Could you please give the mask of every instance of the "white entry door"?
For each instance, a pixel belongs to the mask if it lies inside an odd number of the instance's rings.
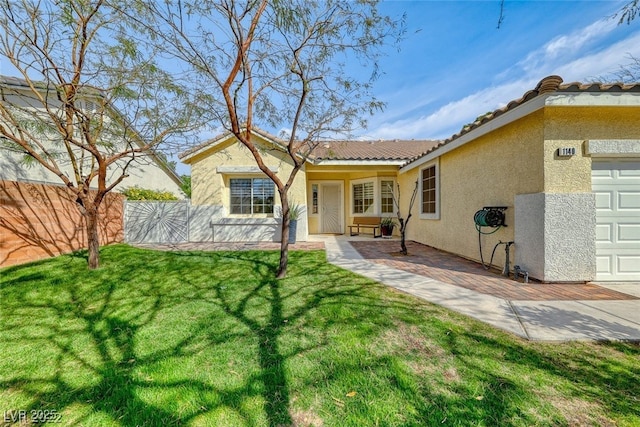
[[[343,234],[342,193],[342,185],[339,183],[324,183],[320,185],[320,197],[321,207],[320,211],[321,221],[321,232],[325,233]]]
[[[640,281],[640,161],[620,161],[616,160],[598,161],[594,160],[592,164],[592,189],[596,197],[596,279],[603,281]]]

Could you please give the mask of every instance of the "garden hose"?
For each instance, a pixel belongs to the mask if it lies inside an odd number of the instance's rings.
[[[485,263],[483,258],[482,247],[481,238],[482,234],[491,234],[498,230],[496,230],[491,233],[483,233],[479,230],[478,238],[480,254],[481,263],[484,269],[488,271],[491,267],[495,252],[498,246],[506,242],[499,241],[493,248],[489,264],[487,266]]]

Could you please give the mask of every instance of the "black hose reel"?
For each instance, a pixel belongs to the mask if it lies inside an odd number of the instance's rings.
[[[508,208],[503,206],[487,206],[478,211],[474,215],[474,221],[477,231],[480,232],[482,227],[490,227],[496,229],[490,233],[482,233],[484,234],[490,234],[494,232],[499,228],[505,226],[505,215],[504,211]]]
[[[482,249],[481,235],[486,234],[492,234],[499,230],[502,226],[506,227],[504,211],[508,208],[504,206],[487,206],[478,211],[474,215],[474,221],[476,229],[478,232],[478,242],[481,262],[486,271],[488,270],[492,264],[496,249],[499,245],[504,244],[505,246],[505,265],[502,274],[508,277],[509,275],[509,251],[510,247],[515,242],[504,242],[500,241],[494,246],[489,264],[485,266]],[[491,232],[483,232],[482,228],[487,227],[494,229]]]

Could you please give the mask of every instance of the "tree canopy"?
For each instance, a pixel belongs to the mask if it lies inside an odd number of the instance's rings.
[[[87,230],[90,268],[96,268],[99,262],[98,209],[106,194],[127,178],[130,167],[135,163],[149,161],[147,156],[170,138],[189,130],[194,125],[184,98],[185,92],[157,62],[157,49],[136,35],[136,28],[117,2],[76,0],[45,2],[34,0],[1,0],[0,5],[0,54],[13,68],[20,79],[3,79],[1,87],[0,120],[1,148],[23,154],[24,161],[38,164],[59,178],[75,196]]]
[[[300,0],[275,1],[199,0],[183,0],[160,2],[139,0],[131,17],[147,28],[150,38],[165,55],[171,58],[193,90],[194,101],[207,110],[210,126],[228,130],[250,151],[257,165],[274,183],[279,193],[282,211],[281,259],[277,277],[285,277],[288,254],[289,208],[288,191],[307,157],[323,138],[336,137],[364,127],[369,114],[383,107],[383,103],[373,96],[372,86],[379,74],[378,62],[383,52],[382,47],[401,38],[404,30],[402,17],[394,19],[379,12],[377,1],[362,0],[346,2],[339,0],[314,1]],[[293,169],[287,177],[280,176],[268,168],[252,136],[256,127],[278,129]]]

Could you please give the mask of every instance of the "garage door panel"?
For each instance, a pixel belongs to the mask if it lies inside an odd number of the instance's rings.
[[[613,210],[613,192],[598,192],[595,194],[596,200],[596,209],[601,210]]]
[[[596,256],[596,273],[600,279],[605,275],[612,275],[612,256],[602,255]]]
[[[640,224],[632,224],[634,223],[624,224],[618,223],[617,232],[617,240],[620,242],[632,243],[636,243],[640,246]]]
[[[637,274],[640,263],[640,253],[636,255],[627,255],[617,256],[616,258],[617,272],[621,274],[632,275]]]
[[[613,173],[613,171],[607,162],[594,162],[592,165],[592,176],[594,179],[611,178]]]
[[[613,239],[613,228],[612,224],[596,224],[596,241],[604,243],[612,243]]]
[[[592,162],[592,189],[595,195],[596,203],[596,280],[625,280],[640,281],[640,161],[609,160]]]
[[[618,209],[621,210],[629,210],[640,211],[640,192],[630,191],[617,191]]]
[[[617,171],[618,173],[618,177],[624,180],[626,178],[634,179],[635,178],[640,178],[640,162],[626,162],[620,165]]]

